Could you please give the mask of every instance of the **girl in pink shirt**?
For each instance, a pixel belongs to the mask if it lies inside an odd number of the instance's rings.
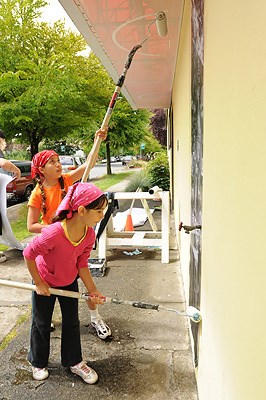
[[[94,304],[103,304],[103,296],[97,289],[91,276],[88,266],[88,259],[95,240],[95,233],[93,228],[103,217],[103,213],[107,203],[106,197],[102,191],[92,184],[79,182],[70,187],[67,194],[61,203],[56,213],[53,224],[43,229],[40,235],[35,237],[23,252],[26,264],[36,286],[36,290],[32,296],[32,319],[30,349],[28,359],[32,366],[33,378],[37,380],[45,380],[49,375],[47,368],[49,356],[50,340],[50,328],[55,302],[57,296],[50,294],[49,287],[54,287],[67,290],[78,291],[78,276],[82,280]],[[80,337],[80,328],[78,314],[78,299],[58,296],[62,317],[61,362],[63,366],[70,367],[71,372],[78,375],[87,383],[93,384],[98,380],[98,374],[82,360]]]

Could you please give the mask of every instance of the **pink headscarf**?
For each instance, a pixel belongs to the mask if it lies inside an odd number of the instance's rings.
[[[44,166],[47,162],[52,156],[57,156],[59,157],[57,153],[55,151],[51,150],[44,150],[34,155],[31,166],[31,174],[32,178],[35,178],[38,173],[42,178],[43,174],[40,172],[39,168]]]
[[[93,202],[104,194],[99,188],[94,185],[90,183],[84,182],[78,182],[71,186],[70,186],[66,195],[60,204],[56,212],[57,217],[60,213],[62,211],[68,210],[67,218],[71,218],[73,211],[78,210],[79,206],[86,206]]]

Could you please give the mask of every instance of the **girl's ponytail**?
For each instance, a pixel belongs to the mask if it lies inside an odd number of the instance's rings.
[[[61,175],[59,179],[60,187],[61,189],[62,201],[63,199],[66,195],[66,192],[64,182],[63,176]]]
[[[43,215],[45,215],[47,210],[46,209],[46,198],[45,193],[42,182],[40,175],[37,173],[35,176],[36,181],[39,185],[41,192],[42,203],[41,208],[41,213],[42,211]]]
[[[52,219],[52,223],[59,221],[61,221],[67,218],[67,214],[69,213],[69,210],[62,210],[59,215],[57,215]]]

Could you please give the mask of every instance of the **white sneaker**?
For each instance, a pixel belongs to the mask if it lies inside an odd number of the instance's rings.
[[[91,320],[92,327],[96,330],[98,336],[103,340],[104,340],[108,337],[111,336],[111,330],[107,324],[100,318],[101,319],[95,320]]]
[[[33,367],[32,365],[32,371],[33,377],[34,379],[39,381],[44,380],[48,378],[49,374],[48,370],[45,368],[41,368]]]
[[[91,368],[87,365],[85,361],[81,361],[80,363],[70,367],[71,372],[81,377],[85,382],[89,384],[93,384],[98,380],[98,376],[96,372]]]

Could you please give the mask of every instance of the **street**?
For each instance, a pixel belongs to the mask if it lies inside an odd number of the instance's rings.
[[[89,177],[89,179],[96,179],[101,177],[107,174],[107,165],[105,164],[96,164],[92,169],[90,172]],[[111,167],[112,173],[116,173],[126,171],[126,166],[123,166],[121,162],[113,162],[112,164],[111,162]],[[21,203],[25,200],[12,200],[7,202],[7,207],[13,206],[17,204]]]
[[[101,177],[107,173],[107,164],[105,163],[103,164],[96,164],[92,169],[90,172],[90,176],[89,174],[90,179],[100,178]],[[126,166],[123,166],[121,162],[114,162],[112,163],[111,164],[111,169],[113,173],[122,172],[126,170]]]

